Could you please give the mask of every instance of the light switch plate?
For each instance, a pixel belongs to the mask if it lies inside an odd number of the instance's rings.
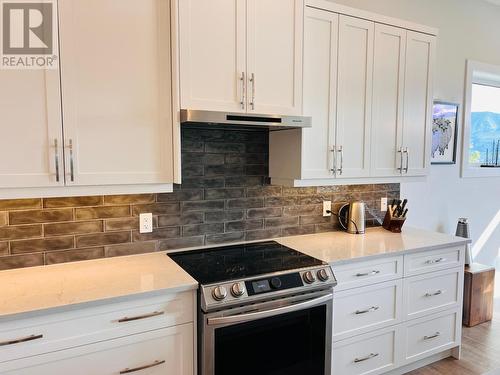
[[[331,213],[326,211],[331,211],[331,206],[332,208],[331,201],[323,201],[323,216],[326,217],[333,215]]]
[[[152,213],[142,213],[144,214],[140,214],[139,219],[140,223],[139,224],[139,232],[142,233],[149,233],[153,232],[153,220]]]
[[[383,197],[382,199],[381,197],[381,206],[380,211],[387,211],[388,207],[387,208],[388,202],[388,201],[387,197]]]

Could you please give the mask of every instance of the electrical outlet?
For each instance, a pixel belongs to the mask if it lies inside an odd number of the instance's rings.
[[[387,211],[388,207],[388,201],[387,197],[383,197],[382,199],[381,197],[381,202],[380,211]]]
[[[326,211],[331,211],[331,206],[332,208],[331,201],[323,201],[323,216],[326,217],[333,215],[331,213]]]
[[[153,232],[153,220],[152,213],[142,213],[144,214],[140,214],[139,219],[140,219],[139,228],[140,233],[149,233]]]

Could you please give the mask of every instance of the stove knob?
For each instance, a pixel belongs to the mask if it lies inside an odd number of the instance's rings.
[[[217,286],[219,287],[214,288],[212,292],[212,297],[217,301],[221,301],[226,298],[227,294],[227,292],[226,288],[222,286]]]
[[[303,276],[304,281],[308,284],[311,284],[315,282],[316,280],[315,276],[314,275],[311,271],[308,271],[304,273]]]
[[[243,284],[244,283],[236,283],[232,285],[231,290],[231,294],[235,297],[241,297],[245,292],[245,288]]]
[[[317,274],[318,279],[324,282],[328,281],[330,277],[329,278],[328,272],[324,269],[322,269],[318,271]]]
[[[276,277],[273,277],[270,281],[271,285],[273,289],[278,289],[282,286],[282,282],[281,282],[280,278]]]

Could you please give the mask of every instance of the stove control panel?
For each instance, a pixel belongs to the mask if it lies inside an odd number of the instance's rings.
[[[202,309],[207,310],[207,309],[218,308],[227,305],[235,305],[268,298],[274,294],[280,295],[284,293],[288,290],[292,293],[319,287],[323,285],[336,285],[336,281],[333,273],[330,267],[326,266],[322,266],[293,272],[276,274],[254,278],[224,282],[218,284],[206,285],[201,287]]]

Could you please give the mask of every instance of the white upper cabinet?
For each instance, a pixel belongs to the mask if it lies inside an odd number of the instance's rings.
[[[171,75],[170,62],[170,2],[166,0],[74,0],[60,2],[61,68],[66,176],[66,183],[72,185],[101,185],[167,183],[173,180]]]
[[[302,90],[303,22],[304,0],[218,0],[214,1],[192,0],[178,0],[179,8],[180,104],[182,108],[191,109],[263,114],[300,115],[302,111]]]
[[[247,88],[248,96],[248,111],[265,114],[300,115],[302,111],[302,76],[304,0],[247,0],[247,46],[248,56],[247,60],[248,84]]]
[[[408,31],[407,38],[404,102],[403,138],[404,166],[404,174],[415,176],[427,174],[430,162],[432,104],[433,98],[433,66],[435,50],[435,37],[428,35]]]
[[[304,115],[312,117],[312,128],[270,133],[270,176],[273,183],[298,186],[307,186],[377,181],[397,181],[396,178],[426,175],[430,161],[430,125],[432,114],[432,74],[437,30],[392,18],[393,26],[388,24],[391,19],[365,13],[359,14],[354,8],[350,14],[347,8],[324,2],[314,2],[315,6],[306,7],[304,33],[304,68],[303,91]]]
[[[373,175],[382,177],[400,175],[402,171],[402,152],[403,116],[404,74],[406,54],[406,30],[386,25],[376,24],[375,32],[373,90],[371,170]]]
[[[189,0],[179,0],[179,16],[180,80],[181,84],[180,93],[182,107],[191,109],[242,112],[246,112],[246,0],[221,0],[211,1]]]
[[[371,123],[372,91],[374,28],[374,22],[346,16],[340,16],[339,27],[338,70],[337,115],[337,138],[336,142],[337,154],[337,177],[343,178],[350,177],[365,177],[370,175],[370,139]]]
[[[1,129],[0,144],[0,188],[33,187],[44,187],[59,186],[64,184],[63,172],[62,135],[58,70],[0,70],[0,124]]]
[[[336,14],[315,9],[307,8],[305,18],[304,65],[304,115],[313,117],[313,127],[302,130],[302,158],[303,162],[302,173],[302,178],[331,178],[333,174],[336,116],[337,62],[338,27],[338,15]]]

